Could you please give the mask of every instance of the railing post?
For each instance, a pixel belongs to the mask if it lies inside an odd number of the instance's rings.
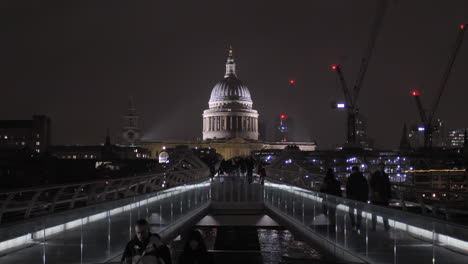
[[[427,214],[427,209],[425,205],[424,201],[421,196],[420,197],[417,193],[416,195],[416,198],[418,202],[419,202],[421,207],[421,211],[423,215]]]
[[[98,187],[94,184],[91,185],[87,184],[91,187],[87,195],[87,199],[86,204],[88,205],[92,203],[92,202],[96,202],[97,200],[96,187]]]
[[[107,182],[106,181],[106,185],[103,191],[103,193],[101,197],[100,196],[100,201],[106,201],[107,199],[107,197],[108,191],[111,186],[112,184],[113,186],[113,182],[111,181]]]
[[[29,218],[29,217],[34,206],[34,205],[41,194],[42,192],[42,190],[39,190],[34,193],[33,197],[29,203],[29,204],[24,216],[25,219]]]
[[[51,205],[49,209],[49,213],[52,213],[54,210],[58,200],[59,200],[60,197],[63,193],[66,187],[61,187],[63,188],[60,188],[56,195],[54,197]]]
[[[17,194],[15,193],[9,193],[6,199],[3,201],[2,206],[0,210],[0,224],[2,221],[2,217],[9,203],[14,197]]]
[[[80,185],[79,185],[77,189],[75,191],[70,203],[69,209],[73,209],[75,205],[76,198],[77,198],[80,192],[85,185],[86,184],[82,184]]]
[[[400,199],[400,203],[403,211],[407,211],[407,209],[404,198],[404,194],[403,191],[400,191],[399,193]]]

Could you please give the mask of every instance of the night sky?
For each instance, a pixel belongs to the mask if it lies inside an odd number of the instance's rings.
[[[25,2],[4,0],[0,4],[0,119],[30,119],[33,114],[46,114],[52,118],[54,144],[95,144],[103,142],[108,127],[114,140],[119,136],[129,97],[134,96],[146,139],[194,139],[201,136],[203,110],[207,108],[212,87],[223,78],[228,47],[232,44],[237,65],[238,77],[248,85],[261,121],[267,125],[269,136],[280,113],[286,113],[294,120],[296,140],[316,139],[322,148],[345,142],[345,113],[330,109],[331,101],[343,98],[337,76],[329,68],[332,63],[341,63],[349,84],[354,83],[378,2],[374,0],[298,1],[128,1],[35,1]],[[468,0],[435,1],[391,1],[360,96],[360,110],[368,118],[368,133],[375,141],[377,147],[394,148],[398,146],[404,120],[410,125],[419,121],[414,101],[409,94],[413,88],[420,88],[422,102],[427,106],[432,102],[457,34],[459,24],[468,23]],[[468,38],[467,33],[438,112],[449,128],[468,127]],[[297,80],[294,88],[289,87],[289,79]]]

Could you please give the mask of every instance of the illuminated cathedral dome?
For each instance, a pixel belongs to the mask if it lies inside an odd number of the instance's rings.
[[[258,140],[258,115],[257,111],[252,109],[253,102],[249,90],[236,75],[235,62],[233,56],[232,48],[230,48],[226,66],[226,72],[223,80],[219,81],[212,90],[209,102],[209,109],[205,110],[203,114],[203,139],[226,139],[238,137],[243,139]]]
[[[210,102],[229,101],[236,100],[241,101],[252,102],[251,96],[249,91],[247,87],[234,75],[230,75],[219,82],[215,85],[211,93]]]

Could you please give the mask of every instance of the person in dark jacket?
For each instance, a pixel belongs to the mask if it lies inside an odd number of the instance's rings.
[[[144,264],[148,263],[155,264],[172,264],[169,248],[165,245],[163,243],[160,236],[158,234],[150,232],[149,223],[144,219],[139,219],[135,224],[135,237],[127,243],[122,259],[121,263],[130,264]]]
[[[373,204],[387,207],[391,198],[391,186],[388,175],[385,171],[385,164],[380,162],[378,171],[373,173],[370,180],[371,196],[371,203]],[[375,212],[372,215],[372,230],[376,231],[377,218]],[[388,218],[383,217],[384,227],[387,232],[389,228]]]
[[[348,179],[346,186],[346,190],[347,198],[350,199],[365,203],[367,203],[368,199],[368,191],[369,193],[368,183],[366,179],[363,175],[359,170],[358,166],[352,166],[352,172]],[[355,207],[351,206],[349,208],[349,214],[351,222],[353,229],[357,231],[360,230],[361,221],[362,217],[362,211],[360,206],[357,203]],[[354,212],[356,208],[357,213],[356,222]]]
[[[254,165],[254,161],[252,157],[250,157],[246,160],[247,170],[247,180],[249,184],[253,183],[253,175]]]
[[[336,216],[336,210],[337,202],[334,196],[341,197],[342,195],[340,182],[336,179],[334,174],[333,169],[329,168],[323,181],[320,187],[319,191],[328,195],[324,197],[322,203],[322,207],[324,215],[328,216],[330,223],[329,228],[330,232],[335,230]]]
[[[188,237],[188,238],[185,244],[184,249],[182,253],[179,258],[179,264],[213,264],[214,262],[211,254],[207,250],[207,248],[203,238],[200,232],[196,230],[192,230]]]

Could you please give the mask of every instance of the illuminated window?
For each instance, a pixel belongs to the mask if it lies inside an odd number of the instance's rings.
[[[24,146],[25,144],[24,140],[22,143],[21,141],[21,145]]]
[[[40,138],[40,134],[36,134],[36,137],[39,138]]]
[[[73,155],[73,159],[76,159],[77,158],[76,155]]]
[[[38,140],[36,143],[36,146],[40,146],[40,142]]]
[[[4,139],[8,139],[8,136],[6,135],[5,134]]]

